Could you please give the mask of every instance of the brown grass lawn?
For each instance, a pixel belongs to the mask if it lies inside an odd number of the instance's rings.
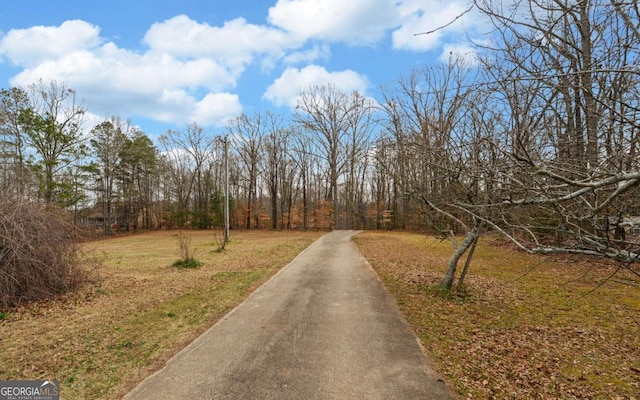
[[[640,399],[640,288],[612,280],[598,287],[613,269],[590,261],[564,257],[555,257],[540,264],[543,258],[517,252],[505,245],[483,241],[476,251],[467,280],[467,292],[446,298],[434,288],[444,274],[444,267],[452,249],[451,244],[417,234],[365,232],[356,237],[357,244],[395,298],[440,371],[461,398],[530,399]],[[619,277],[639,281],[638,277],[619,275]]]
[[[89,257],[88,265],[98,264],[99,283],[77,293],[66,295],[55,301],[31,305],[4,315],[0,323],[0,380],[15,379],[60,379],[62,399],[94,399],[119,398],[147,375],[162,367],[167,359],[199,335],[322,234],[317,232],[232,232],[232,239],[225,252],[215,252],[220,240],[213,231],[186,231],[192,238],[191,246],[203,266],[196,269],[178,269],[171,266],[180,256],[178,232],[165,231],[93,242],[86,245]]]
[[[356,241],[402,309],[440,371],[461,398],[549,399],[554,398],[640,399],[640,288],[611,280],[598,287],[611,268],[581,260],[558,257],[537,265],[543,260],[485,240],[475,252],[466,292],[446,298],[434,288],[441,278],[452,245],[418,234],[365,232],[356,237]],[[152,372],[162,367],[167,359],[199,335],[322,234],[314,232],[234,232],[226,251],[216,253],[219,237],[212,231],[189,231],[195,255],[204,265],[195,269],[177,269],[170,265],[180,257],[178,233],[164,231],[87,243],[88,266],[97,265],[98,282],[77,293],[10,312],[0,318],[0,379],[60,379],[63,399],[117,399]],[[638,277],[620,276],[637,281]]]

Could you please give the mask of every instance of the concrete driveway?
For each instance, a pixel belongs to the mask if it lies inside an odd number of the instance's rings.
[[[169,361],[164,369],[149,377],[127,395],[125,399],[398,399],[452,399],[449,390],[431,368],[418,342],[395,303],[351,240],[356,231],[335,231],[322,237],[230,313]]]

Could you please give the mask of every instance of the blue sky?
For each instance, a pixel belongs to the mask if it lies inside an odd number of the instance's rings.
[[[357,90],[368,96],[378,97],[380,85],[393,83],[416,68],[439,60],[451,52],[469,52],[466,41],[477,29],[477,23],[469,13],[445,29],[431,35],[413,35],[446,24],[467,8],[467,2],[455,0],[258,0],[211,1],[199,0],[104,0],[93,2],[82,0],[22,0],[4,3],[0,9],[0,84],[3,88],[26,86],[41,79],[45,82],[54,80],[74,89],[95,122],[112,115],[130,120],[151,136],[161,134],[168,129],[180,129],[192,121],[214,130],[224,130],[225,122],[242,112],[249,113],[270,111],[287,113],[294,104],[299,93],[313,85],[331,83],[341,90]]]

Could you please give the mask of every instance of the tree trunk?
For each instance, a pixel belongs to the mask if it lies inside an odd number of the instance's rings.
[[[464,266],[457,283],[457,288],[458,290],[462,289],[466,275],[470,266],[471,261],[478,242],[479,235],[476,235],[475,238],[472,243]]]
[[[474,228],[473,230],[467,232],[467,233],[460,245],[455,248],[453,253],[449,261],[447,266],[447,270],[445,276],[442,281],[441,285],[444,289],[449,290],[451,289],[454,280],[458,262],[464,254],[471,246],[476,239],[478,235],[478,229]]]

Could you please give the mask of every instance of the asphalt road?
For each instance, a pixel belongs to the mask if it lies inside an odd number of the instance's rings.
[[[452,399],[448,388],[432,370],[418,342],[395,303],[351,240],[354,231],[334,231],[318,240],[229,314],[169,361],[164,369],[149,377],[128,394],[125,399],[414,399]]]

